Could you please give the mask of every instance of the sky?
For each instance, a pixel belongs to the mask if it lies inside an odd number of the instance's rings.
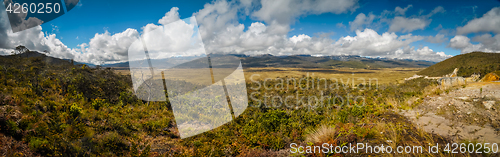
[[[128,61],[127,50],[137,38],[144,35],[147,31],[157,27],[176,24],[176,20],[194,17],[198,25],[200,34],[207,52],[211,52],[255,55],[265,54],[284,55],[308,54],[313,55],[357,55],[371,57],[379,57],[424,60],[439,62],[453,56],[474,51],[500,52],[500,2],[493,0],[471,1],[433,1],[381,0],[377,1],[359,0],[318,0],[314,1],[296,0],[251,0],[229,1],[225,0],[207,1],[147,1],[143,2],[122,0],[99,1],[95,0],[80,0],[77,6],[62,16],[38,26],[13,34],[5,11],[0,13],[0,55],[8,55],[18,45],[24,45],[31,50],[48,51],[50,56],[95,64],[105,64]],[[0,8],[5,8],[1,3]]]

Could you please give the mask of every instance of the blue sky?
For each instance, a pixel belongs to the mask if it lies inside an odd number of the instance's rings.
[[[341,0],[316,12],[314,7],[303,7],[309,5],[313,6],[322,2],[292,1],[273,1],[269,2],[257,0],[235,1],[162,1],[158,0],[145,2],[117,0],[102,1],[90,0],[80,0],[79,4],[69,12],[54,20],[42,24],[38,31],[44,32],[47,41],[51,35],[67,47],[66,53],[73,53],[69,55],[58,54],[62,57],[76,57],[82,54],[88,56],[79,58],[85,62],[109,61],[116,62],[127,60],[120,56],[108,58],[118,48],[102,47],[92,47],[91,41],[101,35],[112,37],[131,29],[135,30],[138,34],[142,34],[142,28],[149,24],[162,25],[157,22],[167,14],[174,7],[178,7],[175,11],[181,19],[195,15],[202,30],[217,33],[243,24],[243,31],[234,35],[241,38],[244,33],[248,33],[251,24],[262,24],[265,29],[260,35],[265,34],[262,39],[274,43],[265,43],[261,45],[262,50],[245,47],[245,43],[236,43],[230,46],[223,47],[215,45],[205,45],[209,49],[248,54],[260,54],[269,53],[277,55],[298,54],[319,54],[326,55],[353,54],[365,56],[376,56],[417,59],[440,61],[454,55],[475,50],[498,52],[500,45],[500,36],[496,36],[499,30],[493,28],[472,28],[489,24],[475,24],[499,20],[495,8],[500,6],[499,1],[490,0],[480,1],[403,1],[389,0],[371,1],[367,0],[351,1]],[[339,45],[376,44],[395,41],[399,47],[389,47],[385,48],[374,46],[364,49],[339,47]],[[215,17],[230,16],[228,20],[224,21],[210,20],[210,16],[202,17],[198,14],[204,9]],[[296,46],[301,43],[308,45],[321,45],[328,48],[313,49]],[[357,27],[355,21],[362,14],[367,17]],[[204,41],[215,39],[218,36],[202,36]],[[219,23],[225,23],[216,28],[208,29],[210,25]],[[354,43],[347,37],[353,37],[364,43]],[[395,33],[394,39],[383,38],[384,32],[389,36]],[[433,42],[429,42],[428,37],[442,37]],[[275,28],[284,28],[282,32],[269,32]],[[420,25],[414,27],[407,23],[412,20]],[[364,35],[371,36],[375,35],[374,39],[362,39]],[[487,12],[491,12],[491,16],[482,18]],[[221,12],[221,10],[232,10],[236,12]],[[456,32],[460,27],[464,27],[462,31]],[[109,53],[103,56],[99,53]],[[136,35],[133,30],[129,33]],[[58,49],[47,45],[51,49]],[[272,3],[284,3],[276,5]],[[407,40],[404,36],[410,36]],[[401,21],[398,26],[397,20]],[[371,21],[366,19],[372,17]]]

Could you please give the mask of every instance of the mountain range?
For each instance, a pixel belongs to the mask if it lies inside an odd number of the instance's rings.
[[[404,59],[376,58],[371,58],[352,55],[326,56],[297,55],[287,56],[275,56],[268,54],[264,55],[253,56],[241,55],[233,55],[239,57],[244,68],[276,67],[291,68],[329,68],[327,69],[336,68],[364,68],[368,69],[381,68],[391,68],[400,67],[417,68],[428,67],[437,63],[434,62],[418,60]],[[171,58],[163,59],[151,59],[152,64],[159,63],[167,66],[170,64],[164,64],[173,61],[183,61],[193,59],[189,57],[175,57],[175,59]],[[127,68],[130,62],[123,62],[121,63],[101,65],[104,67]],[[205,62],[202,60],[198,61],[194,60],[190,62]],[[199,64],[203,66],[207,64]]]
[[[243,68],[279,67],[286,68],[325,68],[329,69],[334,68],[363,68],[367,69],[388,68],[402,67],[415,68],[429,67],[437,63],[434,62],[418,60],[404,59],[378,58],[372,58],[353,55],[323,56],[300,55],[284,56],[275,56],[268,54],[264,55],[250,56],[238,54],[236,55],[230,55],[240,58]],[[159,59],[151,59],[151,63],[154,65],[159,65],[163,66],[157,68],[170,68],[175,65],[181,68],[195,68],[199,65],[207,65],[203,59],[198,57],[173,57],[175,58]],[[19,57],[39,57],[45,60],[49,63],[60,64],[64,62],[71,62],[71,59],[61,59],[48,56],[45,54],[34,51],[29,51],[21,54],[3,56],[0,58]],[[128,69],[130,62],[120,62],[122,63],[108,64],[101,65],[101,67],[109,67],[121,69]],[[97,65],[86,63],[73,61],[73,64],[85,64],[88,66],[94,67]],[[212,58],[220,57],[225,55],[212,55]],[[180,63],[188,62],[189,60],[190,64],[185,64],[177,65]],[[145,62],[142,60],[137,61],[130,61],[133,62]],[[232,63],[221,63],[224,64],[234,64]],[[225,65],[219,65],[219,67],[223,67]]]

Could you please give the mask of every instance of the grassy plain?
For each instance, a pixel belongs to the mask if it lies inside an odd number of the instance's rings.
[[[273,68],[267,67],[265,68],[244,68],[245,81],[250,82],[253,80],[263,80],[268,78],[273,79],[280,77],[291,77],[298,78],[306,76],[329,79],[336,79],[345,83],[350,79],[350,85],[354,79],[354,84],[357,84],[370,81],[368,79],[378,80],[378,84],[399,83],[403,81],[404,79],[412,76],[424,68],[392,68],[370,69],[339,68],[337,69],[311,68]],[[185,81],[190,82],[207,83],[206,75],[199,75],[208,70],[206,69],[169,69],[176,75],[165,75],[166,79],[182,79]],[[130,70],[113,70],[117,73],[124,75],[130,75]],[[232,70],[224,69],[222,74],[228,75]],[[155,73],[160,73],[160,71],[155,71]],[[160,79],[159,77],[154,79]]]
[[[358,69],[350,68],[328,69],[322,69],[316,68],[312,69],[296,68],[248,68],[244,70],[246,79],[247,81],[251,81],[250,78],[253,75],[252,79],[257,80],[262,80],[268,78],[273,79],[279,77],[293,77],[297,78],[301,77],[306,76],[330,79],[335,79],[347,81],[347,79],[354,79],[356,84],[362,83],[361,79],[370,80],[368,79],[378,80],[380,84],[394,83],[401,82],[405,78],[413,76],[414,74],[423,69],[424,68],[394,68],[372,69]]]

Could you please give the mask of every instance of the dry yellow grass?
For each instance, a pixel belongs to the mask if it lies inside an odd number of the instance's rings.
[[[251,81],[250,76],[254,80],[263,80],[267,78],[273,79],[279,77],[299,77],[306,76],[322,78],[328,79],[332,79],[332,78],[345,81],[348,79],[354,79],[356,83],[363,83],[363,78],[367,83],[369,79],[378,80],[378,84],[382,84],[402,82],[404,79],[412,76],[423,68],[388,68],[376,70],[366,69],[354,69],[350,68],[334,69],[314,69],[292,68],[248,68],[244,69],[245,73],[246,81]]]
[[[404,79],[412,76],[423,68],[389,68],[373,70],[375,69],[355,69],[351,68],[329,69],[325,69],[317,68],[313,69],[295,68],[245,68],[244,71],[245,78],[248,83],[251,79],[255,80],[274,79],[278,77],[295,77],[297,78],[305,76],[316,77],[320,78],[341,80],[345,82],[349,79],[351,84],[354,79],[355,84],[367,82],[371,79],[375,84],[377,79],[379,84],[396,83],[404,81]],[[199,75],[207,69],[169,69],[177,75],[164,76],[168,79],[182,79],[189,82],[210,83],[202,80],[207,80],[205,75]],[[130,75],[130,70],[115,70],[115,72],[125,75]],[[227,76],[232,71],[222,70]],[[158,80],[162,78],[154,78]]]
[[[327,125],[324,124],[320,126],[307,135],[306,140],[307,142],[320,143],[327,142],[335,136],[336,131],[334,127]]]
[[[165,79],[175,80],[179,80],[193,83],[207,85],[212,84],[212,79],[210,74],[209,69],[205,68],[205,69],[200,68],[198,69],[168,69],[168,72],[164,71],[164,75]],[[229,69],[219,68],[216,73],[215,79],[217,80],[221,79],[217,77],[223,76],[226,76],[232,73],[234,69]],[[155,69],[155,72],[154,70],[155,75],[154,79],[162,79],[161,74],[161,73],[164,69]],[[124,75],[131,75],[131,74],[130,70],[115,70],[115,72]],[[144,77],[150,76],[150,72],[149,69],[142,69],[144,72]],[[137,73],[135,77],[140,77],[140,73]]]

